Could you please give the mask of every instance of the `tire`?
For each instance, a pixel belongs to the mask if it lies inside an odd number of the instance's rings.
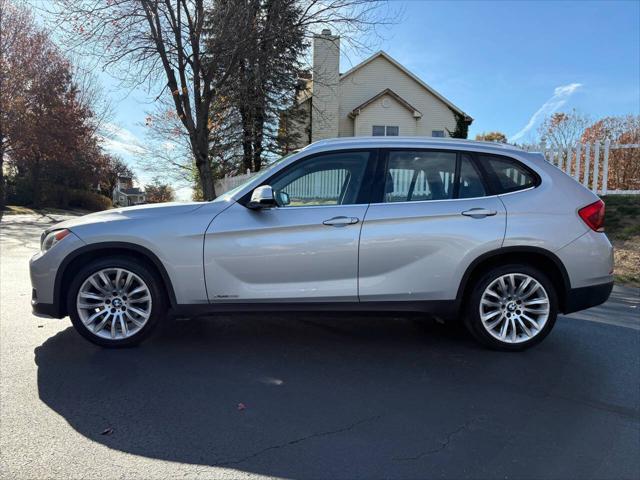
[[[159,276],[144,264],[130,257],[124,256],[112,256],[90,262],[77,273],[70,285],[67,298],[67,307],[72,322],[76,330],[87,340],[102,347],[117,348],[134,346],[146,339],[165,314],[166,299]],[[115,287],[116,279],[120,288]]]
[[[558,310],[558,297],[554,285],[542,271],[525,264],[509,264],[489,270],[480,277],[467,298],[465,318],[465,325],[474,338],[489,348],[506,351],[521,351],[540,343],[551,331],[556,321]]]

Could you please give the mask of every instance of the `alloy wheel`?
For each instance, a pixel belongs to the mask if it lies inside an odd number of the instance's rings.
[[[131,337],[140,331],[151,317],[152,301],[150,290],[141,277],[130,271],[123,268],[105,268],[90,275],[82,284],[77,294],[76,305],[79,316],[88,331],[99,337],[112,340],[118,340]]]
[[[480,318],[483,326],[488,333],[499,341],[512,344],[525,342],[537,336],[543,329],[549,317],[550,309],[550,302],[548,294],[540,282],[528,275],[520,273],[509,273],[496,278],[487,286],[482,295],[479,308]]]

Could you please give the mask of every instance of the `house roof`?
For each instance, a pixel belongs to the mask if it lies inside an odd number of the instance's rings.
[[[431,87],[385,52],[383,51],[379,51],[359,64],[355,66],[340,76],[340,82],[350,75],[379,57],[385,58],[388,61],[406,74],[433,95],[444,103],[454,111],[464,116],[468,120],[472,121],[474,119],[436,91]]]
[[[361,109],[362,110],[372,103],[381,98],[387,95],[393,98],[404,107],[411,112],[414,118],[418,118],[422,117],[422,113],[393,91],[391,89],[387,88],[355,108],[348,114],[352,118],[360,114]]]

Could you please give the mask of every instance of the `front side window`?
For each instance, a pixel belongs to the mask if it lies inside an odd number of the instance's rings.
[[[300,161],[270,181],[279,207],[290,207],[356,204],[362,187],[369,158],[369,152],[341,152],[321,155]]]
[[[399,202],[452,199],[454,192],[454,182],[456,166],[456,152],[416,151],[389,151],[385,180],[384,203]]]
[[[486,168],[493,182],[493,186],[498,194],[511,192],[528,188],[535,186],[537,182],[535,175],[525,167],[518,162],[509,158],[492,155],[484,155],[480,154],[478,157],[483,166]]]

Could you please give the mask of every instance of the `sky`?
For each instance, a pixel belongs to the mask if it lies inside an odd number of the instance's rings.
[[[380,38],[370,43],[370,51],[351,52],[341,58],[341,72],[345,71],[377,50],[385,51],[474,119],[469,131],[469,139],[478,133],[497,130],[504,132],[512,141],[525,142],[534,140],[537,127],[544,117],[554,112],[575,109],[595,119],[611,115],[640,114],[640,1],[497,1],[393,1],[389,4],[402,12],[398,22],[380,30]],[[154,174],[142,170],[137,163],[137,156],[145,142],[144,112],[150,111],[157,92],[123,90],[107,73],[100,73],[100,78],[115,107],[110,136],[103,146],[122,157],[137,171],[139,183],[146,183]],[[182,189],[178,196],[183,199],[189,196],[189,189]]]

